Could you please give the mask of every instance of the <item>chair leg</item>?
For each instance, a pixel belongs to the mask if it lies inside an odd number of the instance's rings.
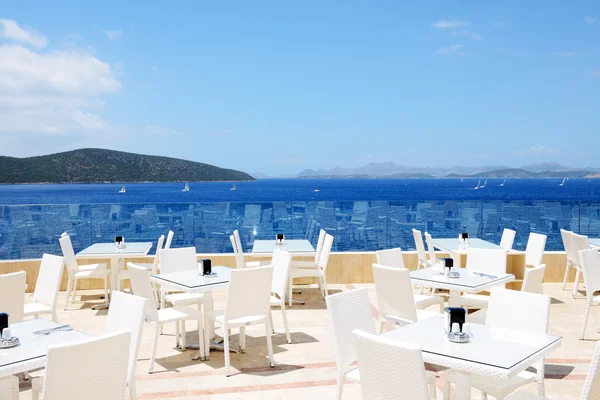
[[[538,392],[538,396],[543,397],[545,396],[545,389],[544,380],[542,379],[537,382]]]
[[[229,334],[227,334],[228,330],[226,325],[224,325],[224,356],[225,360],[226,376],[228,377],[231,375],[230,370],[230,345],[229,340],[230,342]]]
[[[341,400],[342,398],[343,387],[345,379],[345,377],[342,372],[341,374],[338,375],[336,389],[336,398],[337,400]]]
[[[130,400],[137,400],[137,395],[135,381],[135,377],[133,377],[129,383],[128,385],[130,397]]]
[[[239,337],[240,351],[242,354],[245,353],[246,347],[246,337],[245,326],[241,326],[239,329]]]
[[[204,336],[204,332],[203,334],[204,329],[204,325],[202,320],[201,319],[197,321],[197,327],[199,342],[199,351],[200,359],[203,360],[206,358]]]
[[[445,378],[444,377],[444,382],[443,399],[446,400],[450,400],[450,393],[451,385],[449,381]]]
[[[181,339],[180,332],[180,323],[181,322],[177,321],[175,323],[175,329],[176,343],[176,347],[179,347],[180,345],[180,337]]]
[[[205,352],[204,356],[205,360],[209,360],[210,352],[210,344],[212,336],[212,332],[210,332],[210,326],[211,326],[210,322],[206,313],[205,312],[204,325],[204,340]]]
[[[285,306],[285,302],[282,302],[281,307],[283,320],[285,332],[288,343],[289,344],[291,344],[292,343],[291,336],[289,329],[287,316]]]
[[[267,347],[269,359],[270,364],[268,365],[272,368],[275,367],[274,357],[273,356],[273,350],[271,333],[271,329],[272,329],[269,322],[265,321],[266,322],[265,327],[266,333]]]
[[[384,325],[385,322],[383,318],[382,319],[380,315],[379,320],[379,334],[383,333]]]
[[[429,383],[430,397],[432,399],[436,399],[437,395],[437,389],[435,383],[431,383],[430,385]]]
[[[592,300],[591,294],[588,294],[589,299],[587,301],[586,307],[584,315],[580,332],[580,340],[583,340],[588,319]]]
[[[75,299],[77,290],[77,285],[78,279],[74,279],[73,284],[72,292],[72,296],[71,303],[75,303]]]
[[[54,306],[51,313],[52,315],[52,320],[53,322],[57,322],[57,318],[56,307]]]
[[[440,304],[440,313],[444,313],[445,306],[443,300]]]
[[[326,276],[324,274],[322,278],[323,290],[323,298],[327,297],[329,294],[328,289]]]
[[[275,334],[274,323],[273,321],[272,310],[273,309],[269,308],[269,316],[270,324],[272,329],[272,333]]]
[[[148,372],[152,374],[154,366],[157,344],[158,341],[159,329],[160,324],[157,320],[155,323],[153,341],[151,349],[150,359],[150,363]]]
[[[187,350],[187,346],[186,327],[186,320],[183,320],[180,322],[181,326],[181,348],[184,352],[185,351]]]
[[[158,308],[162,309],[165,308],[166,303],[165,298],[165,292],[161,291],[161,298],[160,307]],[[164,332],[164,328],[163,324],[161,324],[160,329],[160,334],[162,335]]]
[[[483,391],[481,391],[481,400],[488,400],[487,393]]]
[[[573,288],[573,293],[572,291],[573,298],[576,298],[578,291],[579,286],[580,276],[581,273],[579,269],[576,269],[576,275]]]
[[[288,305],[291,309],[292,305],[293,281],[294,280],[290,277],[288,284]]]
[[[69,278],[66,292],[66,295],[64,309],[66,311],[68,306],[70,294],[71,294],[72,287],[73,281],[71,278]]]
[[[567,282],[569,271],[570,267],[568,263],[567,264],[565,268],[565,272],[563,280],[562,289],[563,290],[565,290]]]
[[[108,281],[108,276],[104,278],[104,298],[107,303],[108,303],[109,300],[108,295],[108,285],[109,279]]]

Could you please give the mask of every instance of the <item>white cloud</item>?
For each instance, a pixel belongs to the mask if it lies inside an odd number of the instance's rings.
[[[120,30],[107,30],[103,31],[110,40],[116,40],[121,38],[122,36],[122,31]]]
[[[558,149],[544,145],[533,146],[522,150],[515,151],[514,154],[518,156],[524,157],[531,156],[537,156],[554,155],[559,153]]]
[[[573,58],[576,56],[576,52],[553,52],[552,55],[557,57],[566,58]]]
[[[460,20],[452,19],[454,20],[441,20],[436,22],[432,24],[433,27],[439,29],[454,29],[468,26],[469,24],[468,22]]]
[[[462,44],[456,44],[454,45],[447,46],[439,49],[437,51],[438,54],[446,56],[463,56],[466,54],[460,49],[464,48]]]
[[[597,22],[598,20],[598,18],[597,17],[587,16],[584,19],[584,21],[588,24],[593,24]]]
[[[155,72],[156,73],[160,71],[160,69],[156,66],[152,66],[151,68],[152,72]]]
[[[16,21],[5,19],[0,19],[0,36],[8,41],[12,41],[37,48],[42,48],[46,46],[48,42],[47,38],[43,35],[34,30],[27,28],[23,28],[18,25]]]

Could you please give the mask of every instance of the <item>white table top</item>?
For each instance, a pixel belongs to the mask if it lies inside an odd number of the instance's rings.
[[[151,275],[151,281],[160,284],[164,284],[170,287],[175,287],[186,292],[199,292],[208,291],[220,288],[228,287],[231,275],[231,268],[222,266],[212,266],[212,272],[218,274],[215,276],[205,276],[199,275],[197,271],[193,270],[170,273]]]
[[[432,239],[434,247],[444,251],[462,252],[466,252],[466,250],[459,250],[459,244],[458,237],[454,238],[446,238]],[[477,238],[468,238],[468,248],[487,249],[504,249],[501,247],[493,243]]]
[[[600,247],[600,238],[589,238],[589,241],[590,245],[596,247]]]
[[[77,256],[84,256],[107,257],[124,255],[131,256],[142,256],[147,255],[152,246],[152,242],[125,242],[125,248],[120,249],[113,243],[96,243],[77,253]]]
[[[0,349],[0,377],[7,376],[45,366],[48,346],[53,345],[72,343],[89,338],[90,335],[75,330],[54,332],[48,335],[34,335],[33,332],[40,330],[56,327],[61,325],[45,319],[33,319],[18,323],[11,324],[11,331],[12,335],[18,337],[20,341],[20,345],[16,347],[8,349]]]
[[[450,278],[442,274],[434,268],[423,268],[409,272],[412,283],[421,283],[428,287],[474,293],[484,291],[494,286],[501,285],[515,280],[514,274],[505,274],[497,276],[478,272],[475,270],[463,268],[453,268],[453,271],[460,273],[460,278]]]
[[[424,361],[451,368],[459,369],[467,372],[500,377],[509,377],[523,370],[561,345],[561,337],[546,334],[534,333],[470,323],[470,329],[473,336],[469,343],[453,343],[448,340],[444,332],[444,317],[433,317],[381,334],[386,339],[420,346],[422,350]]]
[[[255,240],[252,250],[252,254],[271,254],[277,249],[288,251],[290,253],[305,253],[309,254],[311,253],[315,254],[315,250],[311,243],[307,240],[293,240],[285,239],[281,245],[276,244],[275,238],[271,240]]]

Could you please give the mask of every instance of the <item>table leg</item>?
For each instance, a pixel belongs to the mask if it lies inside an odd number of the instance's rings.
[[[449,294],[448,305],[450,307],[460,307],[460,291],[450,290]]]
[[[469,373],[460,370],[456,370],[455,381],[455,400],[467,400],[471,399],[471,378]]]

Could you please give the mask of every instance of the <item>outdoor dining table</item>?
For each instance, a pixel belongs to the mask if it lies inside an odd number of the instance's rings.
[[[169,290],[180,290],[187,293],[204,293],[204,313],[213,311],[213,304],[212,291],[217,289],[228,288],[231,275],[231,268],[223,266],[213,266],[212,271],[215,275],[201,275],[195,270],[191,270],[169,273],[155,274],[150,277],[151,282],[161,285],[168,285]],[[206,358],[209,358],[210,343],[204,343]],[[192,358],[195,360],[201,359],[201,354],[199,350]],[[203,343],[203,337],[199,337],[199,343]],[[212,324],[210,331],[213,331]],[[208,329],[205,325],[204,329]],[[192,347],[193,345],[187,346]]]
[[[460,292],[471,293],[476,293],[485,291],[495,286],[499,286],[515,280],[515,276],[511,274],[492,275],[465,268],[453,268],[453,271],[458,272],[461,277],[455,278],[451,278],[443,274],[434,267],[430,268],[423,268],[410,272],[410,275],[412,283],[431,288],[449,290],[450,296],[448,302],[448,306],[460,306]]]
[[[117,276],[121,269],[124,268],[124,259],[127,258],[146,257],[152,246],[152,242],[127,242],[124,248],[119,248],[113,243],[96,243],[77,253],[77,257],[81,258],[110,259],[111,279],[110,287],[111,291],[115,290],[118,286],[117,281]],[[106,299],[105,308],[108,304],[110,299]]]
[[[459,266],[463,266],[462,264],[463,256],[467,256],[467,249],[460,249],[458,238],[443,238],[433,239],[432,237],[432,241],[434,248],[450,254],[455,261],[455,265]],[[504,249],[504,248],[494,243],[477,238],[468,238],[468,248],[483,249]]]
[[[59,345],[71,343],[90,338],[90,335],[84,333],[76,330],[56,330],[46,335],[42,334],[37,335],[33,332],[60,327],[63,325],[44,319],[34,319],[10,324],[12,336],[19,338],[20,344],[16,347],[4,349],[0,349],[0,380],[12,375],[26,372],[31,370],[46,367],[48,347],[52,345]]]
[[[561,345],[561,337],[540,333],[534,333],[470,323],[471,340],[467,343],[452,343],[447,337],[444,331],[444,317],[432,317],[386,332],[381,335],[385,339],[400,343],[415,345],[421,348],[424,361],[433,364],[454,369],[456,373],[455,388],[455,399],[460,400],[471,399],[471,374],[477,374],[498,380],[509,379],[543,358]]]
[[[273,239],[271,240],[255,240],[253,246],[251,255],[257,257],[271,256],[276,249],[284,250],[290,253],[293,257],[314,256],[315,252],[315,249],[309,241],[304,239],[285,239],[280,245]]]

